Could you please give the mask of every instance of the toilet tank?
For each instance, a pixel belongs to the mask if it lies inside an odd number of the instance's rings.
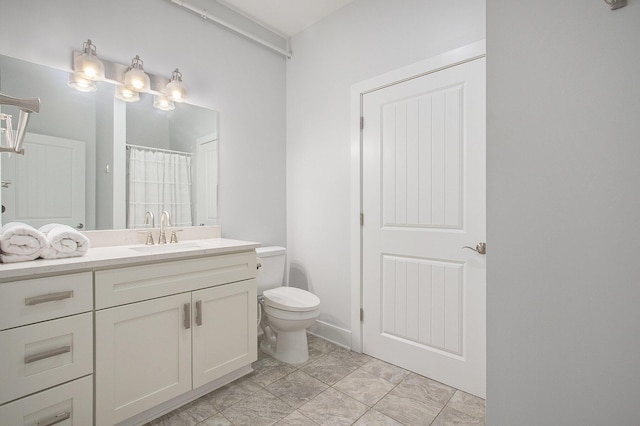
[[[283,247],[271,246],[273,247],[261,247],[256,249],[257,257],[261,259],[262,265],[257,274],[257,291],[260,296],[264,291],[282,286],[284,281],[284,277],[286,260],[286,249]]]

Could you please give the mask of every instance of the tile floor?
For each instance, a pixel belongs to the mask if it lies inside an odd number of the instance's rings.
[[[417,425],[450,426],[485,425],[485,405],[484,400],[366,355],[352,352],[310,335],[309,340],[310,360],[304,364],[295,366],[282,363],[259,351],[259,360],[253,364],[254,372],[194,401],[144,426],[166,425],[175,426],[260,426],[264,425],[291,426],[367,425],[372,426]]]

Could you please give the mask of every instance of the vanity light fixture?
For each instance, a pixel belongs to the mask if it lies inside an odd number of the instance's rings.
[[[82,78],[93,81],[105,79],[105,68],[103,63],[98,58],[96,54],[96,47],[89,38],[83,45],[83,49],[82,54],[74,58],[74,70],[77,75]]]
[[[182,75],[178,68],[173,71],[170,82],[166,86],[165,92],[169,100],[177,102],[183,102],[187,99],[186,90],[182,81]]]
[[[130,68],[125,72],[124,79],[124,86],[133,91],[140,92],[146,92],[150,90],[150,79],[148,75],[144,72],[143,66],[143,62],[137,54],[132,60]]]
[[[129,89],[122,85],[116,87],[115,98],[116,98],[125,102],[137,102],[140,100],[140,96],[138,92]]]
[[[154,108],[164,111],[170,111],[175,109],[175,105],[173,101],[172,101],[165,95],[154,95],[154,99],[153,104]]]
[[[68,84],[71,87],[79,91],[86,92],[93,92],[97,90],[96,82],[85,78],[81,77],[79,73],[70,74]]]

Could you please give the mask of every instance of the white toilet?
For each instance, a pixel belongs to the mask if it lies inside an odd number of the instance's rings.
[[[286,249],[282,247],[263,247],[255,250],[262,265],[258,272],[257,281],[258,296],[262,310],[262,317],[260,326],[265,334],[260,348],[280,361],[293,364],[298,364],[306,362],[308,358],[308,351],[306,329],[314,323],[319,315],[320,299],[312,293],[298,288],[283,286],[286,256]]]

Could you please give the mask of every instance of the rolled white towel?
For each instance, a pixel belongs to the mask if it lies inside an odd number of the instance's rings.
[[[0,228],[0,261],[4,263],[8,263],[28,261],[38,258],[41,254],[48,246],[48,241],[44,234],[38,230],[26,224],[17,222],[10,222]]]
[[[89,250],[89,239],[77,230],[67,225],[53,223],[42,226],[39,230],[45,235],[49,242],[48,246],[43,251],[40,256],[45,259],[54,259],[83,256]]]

